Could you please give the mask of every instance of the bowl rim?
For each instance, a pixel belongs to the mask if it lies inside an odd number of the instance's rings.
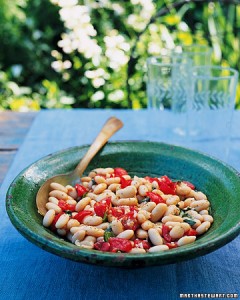
[[[56,255],[80,262],[84,262],[91,263],[88,258],[92,256],[97,260],[98,264],[108,266],[116,266],[114,267],[128,265],[131,260],[137,267],[137,262],[148,259],[150,263],[146,266],[156,265],[156,263],[151,264],[151,261],[155,260],[156,258],[163,259],[169,263],[173,263],[194,258],[198,256],[206,254],[216,250],[236,238],[240,232],[240,216],[236,222],[235,226],[229,228],[221,235],[212,239],[211,242],[205,241],[198,244],[199,240],[195,241],[194,243],[164,252],[140,254],[122,253],[112,253],[95,250],[89,250],[81,249],[67,241],[54,235],[53,241],[49,240],[28,228],[18,217],[12,204],[12,194],[14,191],[14,187],[17,182],[30,167],[39,163],[70,151],[79,151],[89,147],[89,144],[85,144],[80,146],[69,147],[44,156],[40,158],[23,169],[14,179],[7,190],[6,199],[6,211],[14,227],[27,239],[41,248]],[[109,142],[103,147],[112,146],[120,144],[137,144],[141,143],[146,144],[154,144],[160,147],[173,147],[177,149],[190,152],[194,154],[195,153],[212,162],[220,164],[222,167],[226,168],[240,179],[240,173],[230,165],[214,157],[193,149],[172,144],[150,141],[132,140],[124,141]],[[104,264],[105,259],[112,260],[112,264]],[[127,259],[128,263],[124,264],[123,257]],[[55,238],[58,238],[59,243],[56,243]],[[43,226],[42,224],[38,224],[39,226]],[[190,257],[186,258],[187,254]]]

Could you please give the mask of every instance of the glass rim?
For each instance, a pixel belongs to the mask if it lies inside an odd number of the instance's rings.
[[[192,64],[192,60],[190,58],[184,57],[184,61],[176,62],[169,61],[169,62],[154,61],[154,59],[162,59],[162,57],[167,57],[171,59],[174,56],[167,54],[163,54],[165,55],[152,56],[147,58],[147,67],[150,64],[155,66],[168,67],[174,66],[189,65],[191,66]]]
[[[194,78],[201,79],[209,79],[213,80],[226,79],[238,78],[239,74],[239,73],[237,70],[230,67],[226,67],[211,65],[207,65],[203,66],[203,65],[201,66],[192,66],[193,73],[192,71],[192,73]],[[203,74],[197,74],[196,71],[201,69],[203,70],[205,70],[203,69],[212,71],[210,70],[228,71],[232,73],[229,75],[225,75],[215,76],[211,74],[201,75]]]
[[[179,52],[179,54],[195,54],[206,55],[206,53],[212,53],[213,51],[213,50],[210,46],[206,45],[193,44],[191,45],[178,45],[176,46],[182,47],[182,52]],[[186,49],[190,48],[193,47],[191,48],[198,47],[201,49],[205,49],[208,50],[203,52],[201,51],[191,51]],[[185,46],[185,50],[184,48]]]

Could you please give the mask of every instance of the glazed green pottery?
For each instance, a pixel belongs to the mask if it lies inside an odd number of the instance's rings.
[[[240,179],[237,171],[219,161],[198,152],[184,148],[163,143],[147,142],[117,142],[107,144],[92,161],[85,173],[96,167],[121,167],[126,169],[130,175],[147,176],[157,176],[166,175],[175,180],[184,180],[192,182],[196,188],[206,194],[211,204],[211,212],[214,218],[214,222],[209,231],[197,239],[194,243],[170,250],[157,253],[135,254],[113,253],[82,249],[57,236],[48,229],[42,226],[42,217],[37,211],[35,200],[37,192],[41,185],[51,176],[72,171],[86,152],[89,146],[76,147],[52,154],[34,163],[19,174],[12,183],[9,188],[6,199],[6,208],[11,221],[18,231],[30,241],[45,250],[65,258],[80,262],[95,264],[104,266],[127,267],[141,267],[174,263],[200,256],[213,251],[234,239],[240,233],[240,216],[239,212],[240,194]]]

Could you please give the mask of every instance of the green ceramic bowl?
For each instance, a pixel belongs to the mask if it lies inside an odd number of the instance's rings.
[[[154,176],[167,175],[173,179],[186,180],[194,183],[197,189],[203,191],[208,197],[211,203],[214,222],[209,231],[191,244],[167,251],[158,253],[135,254],[109,253],[92,250],[84,250],[57,236],[49,230],[42,226],[42,216],[38,214],[35,203],[35,199],[38,189],[47,178],[57,174],[65,173],[73,169],[87,150],[89,146],[76,147],[52,154],[36,162],[20,173],[12,183],[7,193],[6,204],[7,211],[12,223],[22,235],[35,244],[45,250],[65,258],[80,262],[88,263],[106,266],[129,267],[160,265],[178,262],[209,253],[224,245],[234,239],[240,233],[240,216],[239,212],[240,190],[240,181],[239,174],[232,168],[212,158],[197,152],[184,148],[161,143],[147,142],[117,142],[107,144],[92,161],[86,172],[97,167],[122,167],[128,170],[131,175],[145,176],[150,175]]]

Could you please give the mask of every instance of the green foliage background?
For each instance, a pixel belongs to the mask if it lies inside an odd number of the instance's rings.
[[[97,1],[53,0],[0,0],[0,110],[8,109],[24,111],[29,110],[37,110],[41,108],[69,108],[73,107],[108,108],[137,108],[146,107],[145,78],[145,61],[148,56],[159,54],[162,48],[170,48],[179,44],[184,44],[188,45],[194,43],[210,45],[213,49],[213,63],[234,68],[239,70],[240,26],[240,6],[231,4],[187,2],[178,9],[171,8],[171,4],[178,1],[164,0],[135,0],[123,1],[101,0]],[[148,25],[150,19],[163,7],[169,7],[169,12],[155,20],[152,24]],[[90,32],[89,40],[81,40],[78,34],[79,30]],[[240,85],[238,85],[236,108],[240,108]],[[127,79],[129,84],[129,96],[127,92]],[[72,12],[80,9],[77,14]],[[66,7],[73,7],[69,11]],[[81,19],[78,14],[83,14]]]

